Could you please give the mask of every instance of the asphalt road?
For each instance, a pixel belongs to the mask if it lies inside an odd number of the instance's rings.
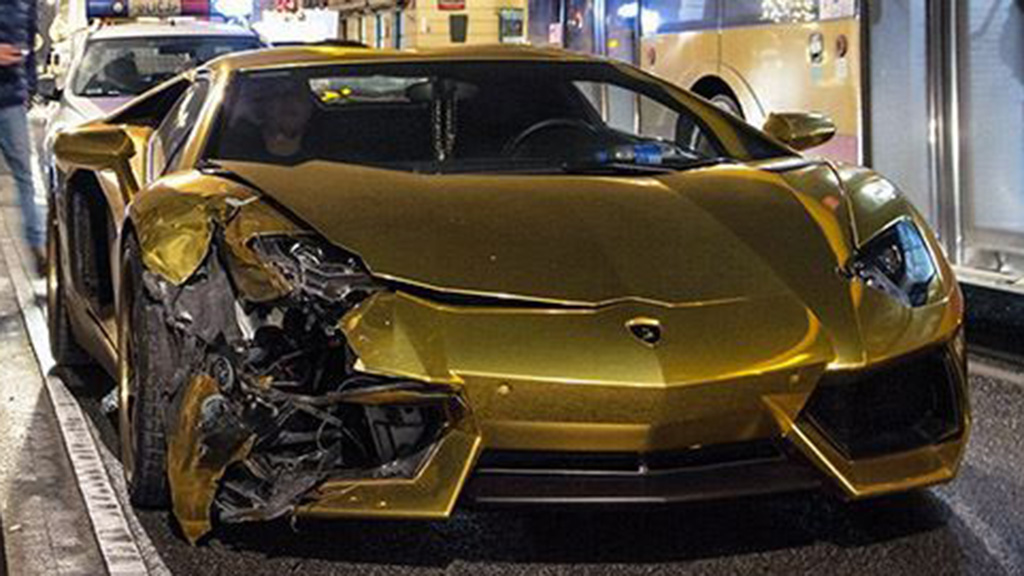
[[[669,573],[718,574],[911,574],[1024,574],[1024,364],[980,362],[970,380],[975,421],[967,457],[959,479],[950,485],[904,496],[850,506],[816,493],[627,512],[462,511],[450,522],[304,522],[220,527],[212,537],[196,548],[184,543],[167,513],[141,511],[139,517],[170,568],[177,574],[442,574],[646,574]],[[110,381],[96,369],[63,373],[98,426],[104,441],[117,453],[113,421],[99,412],[99,399]]]

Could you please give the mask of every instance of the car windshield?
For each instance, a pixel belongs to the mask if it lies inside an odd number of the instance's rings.
[[[745,142],[742,155],[726,149],[718,135],[708,127],[707,114],[712,114],[720,125],[733,127],[742,123],[706,106],[701,116],[659,83],[611,64],[520,61],[493,62],[419,62],[259,70],[240,73],[234,78],[206,153],[207,160],[234,160],[291,165],[313,160],[349,163],[416,172],[453,173],[521,172],[542,173],[657,174],[716,163],[784,155],[788,152],[749,129],[732,129],[729,140]]]
[[[191,36],[95,40],[88,44],[73,81],[73,93],[78,96],[93,97],[133,96],[143,92],[159,83],[215,57],[232,52],[260,48],[260,41],[254,36],[197,36]]]

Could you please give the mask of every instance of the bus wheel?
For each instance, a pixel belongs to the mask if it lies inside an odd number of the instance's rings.
[[[740,104],[730,95],[722,93],[713,95],[709,99],[712,104],[742,119],[745,118]]]

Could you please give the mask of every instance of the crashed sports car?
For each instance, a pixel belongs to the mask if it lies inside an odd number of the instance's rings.
[[[851,500],[911,490],[950,480],[958,471],[969,429],[960,290],[932,232],[892,183],[870,170],[807,157],[798,152],[824,143],[836,130],[827,117],[798,113],[774,114],[761,132],[697,96],[627,65],[562,52],[509,47],[399,52],[316,46],[229,55],[154,88],[103,120],[61,133],[54,146],[64,177],[51,201],[49,315],[54,355],[63,364],[96,361],[117,378],[122,455],[133,501],[139,506],[169,506],[192,542],[220,524],[291,516],[441,519],[459,505],[547,505],[656,504],[820,488]]]

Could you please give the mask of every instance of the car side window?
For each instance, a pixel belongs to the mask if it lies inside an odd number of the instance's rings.
[[[150,158],[150,176],[155,177],[169,172],[180,167],[179,162],[188,137],[197,122],[209,91],[210,83],[207,79],[197,79],[183,94],[170,110],[154,133],[151,143]]]
[[[766,2],[762,0],[728,0],[721,3],[723,7],[722,20],[724,26],[744,26],[777,23],[800,23],[817,21],[819,17],[819,0],[806,0],[802,2],[783,3],[779,2]]]

